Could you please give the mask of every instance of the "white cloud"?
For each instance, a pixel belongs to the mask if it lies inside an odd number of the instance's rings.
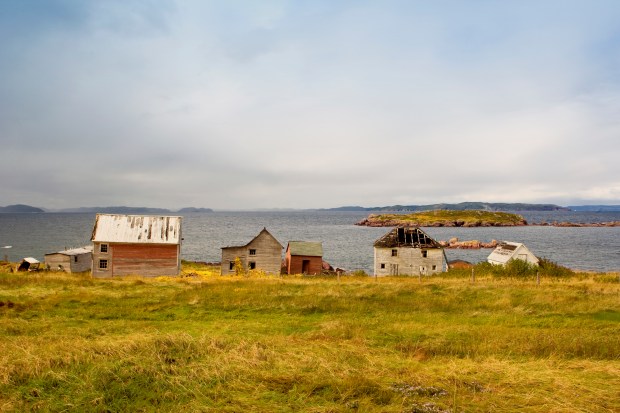
[[[0,134],[7,158],[0,167],[0,173],[12,179],[2,187],[8,203],[21,202],[56,207],[73,206],[76,198],[82,205],[127,203],[168,207],[191,205],[218,207],[310,207],[478,200],[517,202],[617,198],[619,107],[617,20],[620,10],[615,2],[585,3],[548,2],[543,4],[460,2],[436,4],[424,2],[350,3],[313,2],[306,4],[275,1],[259,3],[167,2],[162,8],[148,2],[111,2],[81,7],[56,24],[38,24],[32,33],[16,32],[0,45],[0,93]],[[20,154],[27,151],[37,165],[18,174]],[[57,15],[38,11],[37,19],[50,22]]]

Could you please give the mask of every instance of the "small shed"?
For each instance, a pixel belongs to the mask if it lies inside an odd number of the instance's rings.
[[[40,266],[40,261],[32,257],[25,257],[27,258],[23,258],[17,268],[17,271],[38,271]]]
[[[179,274],[181,269],[181,238],[182,217],[176,216],[148,216],[105,214],[97,214],[91,238],[93,245],[93,267],[92,274],[96,277],[107,277],[131,275],[139,275],[148,277],[163,276],[174,276]]]
[[[396,227],[374,242],[374,274],[378,276],[399,275],[429,275],[444,272],[447,266],[447,260],[442,246],[435,240],[418,227]]]
[[[297,241],[289,241],[286,251],[285,265],[287,274],[298,274],[321,275],[323,264],[323,248],[321,242]]]
[[[235,260],[239,258],[244,271],[251,270],[261,270],[267,273],[274,274],[279,274],[281,270],[282,253],[283,245],[264,227],[258,235],[246,244],[241,246],[230,246],[222,248],[221,271],[221,275],[231,275],[235,274]]]
[[[70,273],[90,271],[92,267],[92,246],[87,246],[87,247],[68,249],[63,251],[45,254],[45,263],[46,267],[52,270],[63,271]]]
[[[517,259],[525,261],[532,264],[539,265],[539,259],[522,243],[502,241],[488,257],[487,261],[492,264],[499,265],[505,265],[510,259]]]

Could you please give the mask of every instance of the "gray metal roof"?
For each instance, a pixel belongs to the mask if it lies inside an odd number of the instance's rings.
[[[289,241],[287,249],[290,251],[290,256],[315,256],[322,257],[323,255],[322,242],[294,241]]]
[[[64,255],[71,256],[86,254],[92,253],[93,249],[92,246],[86,246],[88,247],[70,249],[56,252],[52,253],[48,253],[44,255],[48,256],[46,255],[60,254]]]
[[[182,217],[176,216],[149,216],[127,215],[105,214],[97,214],[92,234],[91,240],[95,242],[136,243],[159,244],[180,244],[181,240],[181,227]]]

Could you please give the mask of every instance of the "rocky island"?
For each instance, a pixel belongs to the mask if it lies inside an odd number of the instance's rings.
[[[377,227],[410,226],[433,227],[480,227],[503,226],[523,226],[527,225],[527,221],[520,215],[511,213],[475,210],[460,211],[452,210],[434,210],[430,211],[418,212],[407,214],[371,214],[366,218],[356,223],[355,225]]]

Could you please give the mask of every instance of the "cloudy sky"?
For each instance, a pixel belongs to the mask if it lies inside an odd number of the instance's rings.
[[[109,0],[3,0],[0,9],[0,205],[20,203],[51,208],[122,205],[176,208],[191,206],[225,209],[334,207],[346,205],[373,206],[467,201],[556,203],[562,205],[620,203],[620,2],[616,0],[472,0],[404,1],[324,0],[307,1]]]

